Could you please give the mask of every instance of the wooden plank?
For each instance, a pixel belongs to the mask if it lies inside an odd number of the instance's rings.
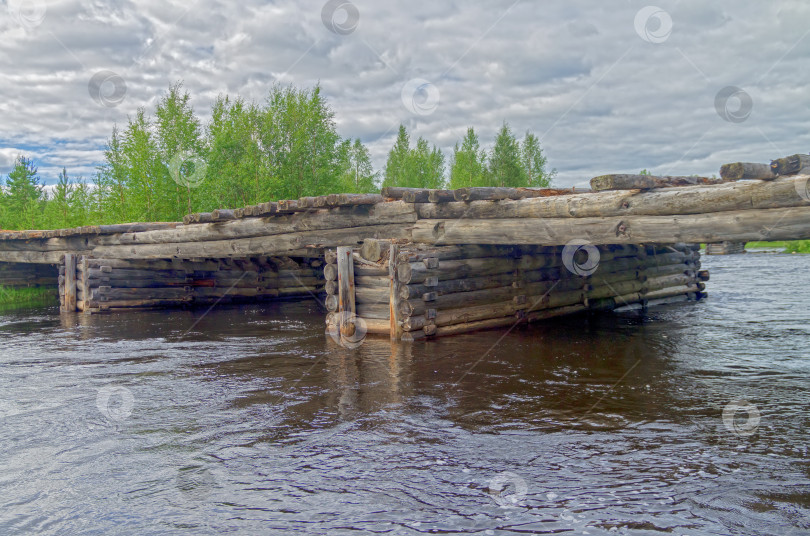
[[[591,188],[595,191],[618,190],[648,189],[699,185],[720,184],[726,180],[703,177],[683,176],[660,176],[644,175],[622,174],[610,174],[592,178],[590,182]]]
[[[391,243],[389,247],[389,274],[390,282],[389,307],[390,329],[390,336],[392,340],[401,340],[403,333],[402,320],[399,307],[401,300],[401,284],[399,280],[396,260],[399,255],[400,248],[398,244]]]
[[[466,188],[461,188],[454,191],[454,197],[456,201],[499,200],[515,200],[529,198],[548,197],[576,193],[586,193],[590,190],[577,188],[567,189],[535,188],[482,187],[470,187]]]
[[[75,312],[77,309],[77,286],[76,282],[77,262],[76,255],[69,253],[64,256],[66,257],[64,263],[65,271],[64,296],[64,307],[63,312]]]
[[[349,338],[355,335],[356,327],[354,319],[356,314],[354,273],[354,263],[352,246],[338,246],[337,251],[338,285],[339,292],[338,296],[339,304],[340,321],[339,325],[341,337],[345,337]]]

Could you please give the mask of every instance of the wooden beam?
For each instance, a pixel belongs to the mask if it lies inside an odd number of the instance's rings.
[[[355,320],[356,312],[355,293],[354,270],[354,263],[352,251],[352,247],[346,246],[338,246],[337,251],[338,285],[339,293],[338,295],[339,305],[338,311],[340,315],[339,327],[341,338],[345,337],[350,338],[354,336],[357,328]]]
[[[721,178],[731,181],[740,180],[772,180],[777,177],[776,173],[772,170],[770,164],[752,163],[748,163],[738,162],[721,165],[720,174]]]
[[[641,216],[593,218],[502,219],[493,224],[492,220],[471,219],[460,222],[453,220],[421,220],[414,225],[413,241],[431,244],[525,244],[564,245],[575,239],[585,240],[593,244],[670,243],[674,241],[709,243],[724,240],[749,241],[772,240],[798,240],[810,238],[810,206],[794,208],[734,211],[683,216]]]
[[[64,307],[62,312],[75,312],[77,309],[77,281],[76,277],[77,267],[77,260],[74,254],[69,253],[65,255],[64,264],[65,271],[64,282]]]
[[[390,288],[389,306],[390,334],[391,339],[397,341],[402,339],[403,332],[402,319],[400,313],[399,307],[401,300],[401,285],[399,281],[397,270],[396,261],[399,255],[399,244],[392,243],[389,247],[389,266]]]
[[[663,176],[620,174],[611,174],[592,178],[590,182],[592,189],[596,191],[615,190],[648,189],[685,186],[702,184],[704,185],[726,182],[722,179],[716,179],[704,177],[680,176]]]

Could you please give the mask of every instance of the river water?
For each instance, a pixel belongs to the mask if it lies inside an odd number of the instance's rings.
[[[810,377],[810,257],[795,255],[751,254],[702,259],[711,274],[708,301],[660,308],[642,318],[635,314],[568,318],[533,327],[477,333],[408,346],[370,339],[356,349],[341,348],[323,335],[323,315],[314,301],[228,307],[210,311],[176,311],[60,317],[55,308],[0,313],[0,534],[547,534],[810,534],[810,470],[808,448]]]

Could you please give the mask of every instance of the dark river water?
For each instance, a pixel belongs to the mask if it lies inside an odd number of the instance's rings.
[[[223,308],[212,311],[177,311],[61,317],[55,308],[0,313],[0,534],[486,534],[629,534],[672,535],[810,534],[810,457],[808,450],[810,378],[810,256],[749,254],[702,259],[711,274],[708,302],[664,307],[641,317],[632,314],[569,318],[525,328],[477,333],[408,346],[372,339],[354,350],[339,347],[324,335],[323,314],[314,301]]]

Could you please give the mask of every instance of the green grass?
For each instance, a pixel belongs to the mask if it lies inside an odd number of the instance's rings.
[[[802,241],[786,241],[764,242],[750,242],[746,243],[746,248],[760,248],[783,249],[787,253],[810,253],[810,240],[804,240]]]
[[[0,286],[0,310],[5,310],[30,306],[53,305],[58,298],[58,294],[55,288],[17,288]]]

